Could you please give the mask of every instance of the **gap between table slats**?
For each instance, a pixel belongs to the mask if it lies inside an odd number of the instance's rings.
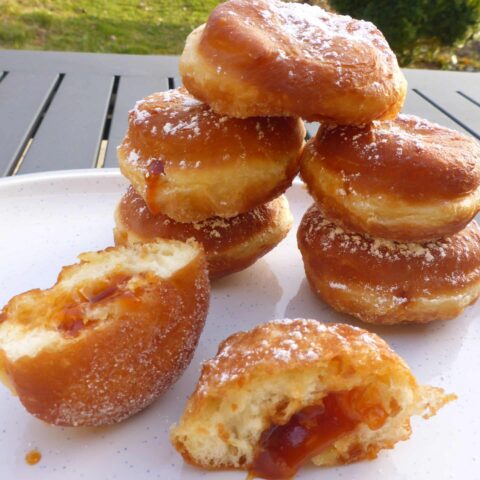
[[[167,77],[161,78],[149,76],[123,76],[119,78],[118,87],[115,98],[115,102],[112,108],[112,116],[108,135],[104,135],[103,141],[105,152],[103,165],[98,164],[98,166],[111,167],[117,167],[118,163],[116,153],[116,148],[122,141],[127,129],[128,123],[128,114],[129,110],[133,109],[137,101],[154,92],[165,90],[169,88],[169,80]]]
[[[455,93],[457,93],[478,107],[480,107],[480,87],[478,88],[479,91],[473,92],[474,91],[465,93],[464,91],[458,91]],[[479,86],[480,86],[480,76],[479,77]],[[476,97],[476,98],[473,97],[477,96]]]
[[[31,140],[35,134],[45,115],[62,79],[62,75],[41,73],[37,74],[21,72],[11,72],[3,76],[0,86],[0,102],[1,108],[0,131],[0,145],[2,145],[2,153],[0,157],[0,176],[12,175],[17,171],[20,161],[31,144]]]
[[[108,144],[108,138],[109,138],[112,121],[117,95],[120,78],[120,76],[114,76],[114,79],[110,96],[103,128],[102,133],[102,137],[100,143],[98,154],[95,164],[95,168],[103,168],[105,161],[106,152]]]
[[[86,168],[95,166],[97,161],[100,143],[113,87],[114,77],[87,73],[83,74],[66,74],[41,125],[35,135],[31,145],[18,169],[18,173],[28,173],[44,171]]]
[[[460,127],[471,135],[480,140],[480,122],[478,122],[478,112],[476,115],[471,111],[475,108],[472,104],[472,108],[466,108],[466,105],[456,105],[454,100],[448,99],[441,103],[440,98],[434,99],[431,94],[427,94],[414,89],[414,91],[437,109],[456,123],[456,128]],[[459,99],[468,100],[454,92]],[[458,99],[457,103],[461,103]],[[459,117],[463,118],[461,121]]]

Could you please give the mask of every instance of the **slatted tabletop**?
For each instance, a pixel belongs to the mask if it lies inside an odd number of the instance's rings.
[[[116,167],[116,147],[121,141],[127,127],[127,113],[137,100],[153,92],[179,86],[178,57],[17,51],[4,50],[0,54],[0,176],[65,169]],[[480,73],[450,72],[406,69],[405,74],[409,83],[409,92],[403,112],[418,115],[452,128],[460,130],[480,139]],[[316,124],[308,124],[307,129],[311,135],[316,131]]]

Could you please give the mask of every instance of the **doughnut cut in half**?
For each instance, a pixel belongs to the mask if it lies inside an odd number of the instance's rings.
[[[13,297],[0,313],[0,377],[32,415],[48,423],[67,426],[97,426],[121,421],[146,407],[173,384],[189,364],[204,325],[209,303],[209,285],[204,254],[198,244],[163,240],[148,244],[114,248],[80,255],[80,263],[63,268],[55,285],[47,290],[34,289]]]
[[[404,361],[378,336],[361,329],[342,324],[323,324],[314,320],[276,320],[259,326],[250,331],[234,334],[221,344],[216,357],[204,364],[200,379],[180,421],[171,431],[171,441],[187,462],[208,469],[247,469],[257,477],[272,479],[290,479],[304,462],[310,459],[318,466],[344,464],[364,459],[374,459],[380,450],[393,447],[398,441],[407,439],[411,436],[410,416],[415,415],[431,416],[446,403],[454,399],[456,395],[446,395],[441,388],[420,386]]]

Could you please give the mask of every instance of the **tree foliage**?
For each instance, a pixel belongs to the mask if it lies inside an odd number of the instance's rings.
[[[397,54],[402,64],[408,64],[413,58],[417,49],[427,45],[430,49],[444,47],[455,47],[460,45],[470,38],[480,28],[480,0],[365,0],[330,0],[330,4],[337,12],[359,18],[371,21],[382,31],[392,48]]]

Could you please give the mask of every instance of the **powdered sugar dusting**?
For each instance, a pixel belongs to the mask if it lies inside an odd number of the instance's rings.
[[[278,53],[276,58],[280,62],[290,62],[293,55],[297,59],[300,51],[302,57],[312,61],[333,64],[337,73],[336,84],[340,86],[345,82],[347,77],[353,77],[357,74],[353,68],[344,68],[346,64],[361,64],[365,62],[365,52],[377,52],[377,55],[385,57],[388,62],[395,63],[395,57],[382,34],[372,23],[328,12],[317,6],[294,2],[284,2],[277,0],[255,2],[253,4],[263,25],[258,26],[274,32],[282,39],[277,44]],[[381,88],[381,84],[372,82],[369,87],[377,91]],[[293,79],[295,75],[295,69],[288,70],[288,76]],[[256,24],[258,20],[253,15],[249,20],[250,24]],[[357,51],[358,55],[352,55],[352,51]]]
[[[134,108],[130,112],[130,122],[138,127],[142,127],[148,134],[157,137],[164,137],[173,141],[179,139],[183,141],[196,140],[203,142],[214,141],[216,135],[231,135],[243,128],[247,132],[253,128],[258,140],[266,143],[270,142],[271,135],[275,133],[278,120],[267,118],[255,120],[251,119],[239,120],[216,114],[210,107],[191,96],[185,88],[181,87],[177,89],[155,93],[136,103]],[[239,143],[244,142],[240,133],[236,133]],[[201,164],[195,160],[193,168],[198,168]],[[188,154],[188,143],[178,148],[184,148]],[[191,162],[187,162],[186,167],[192,167]]]
[[[193,228],[198,231],[202,231],[203,234],[211,238],[224,239],[232,234],[232,230],[243,225],[247,222],[250,224],[254,223],[260,225],[266,224],[269,216],[272,215],[274,207],[269,204],[262,205],[248,212],[246,212],[237,216],[228,218],[218,217],[212,217],[192,224]]]
[[[193,278],[189,287],[159,278],[151,265],[178,254],[172,249],[149,244],[132,246],[129,250],[120,248],[82,254],[81,262],[63,269],[58,281],[52,288],[37,292],[33,305],[42,318],[42,324],[28,327],[58,334],[58,339],[52,340],[44,349],[58,365],[52,367],[52,380],[44,378],[44,389],[58,388],[58,378],[64,378],[66,388],[57,395],[42,399],[42,409],[33,408],[33,413],[52,424],[73,426],[84,425],[95,426],[118,422],[145,408],[170,386],[183,372],[190,362],[204,323],[208,307],[209,285],[203,270],[192,268]],[[81,312],[81,320],[89,328],[82,328],[73,338],[60,328],[62,317],[57,318],[60,312],[73,305]],[[17,303],[11,311],[0,327],[17,323],[19,315],[32,314],[32,306],[29,301],[30,291],[10,300]],[[120,274],[126,274],[129,279],[117,284],[117,294],[92,301],[86,292],[99,287],[98,281],[107,283]],[[134,310],[121,302],[127,297],[134,300]],[[32,392],[41,393],[34,385]],[[71,360],[67,362],[60,362],[63,357]],[[157,315],[169,309],[170,313]],[[35,364],[36,356],[29,359]],[[115,337],[114,344],[108,341]]]
[[[461,287],[474,284],[480,281],[480,229],[474,220],[465,229],[454,235],[425,243],[403,242],[374,238],[366,234],[351,233],[326,219],[317,205],[313,205],[304,216],[299,231],[300,242],[302,251],[310,249],[320,255],[338,260],[340,266],[344,257],[350,277],[353,269],[357,268],[357,273],[362,278],[361,287],[381,308],[382,304],[402,305],[415,295],[428,295],[447,286]],[[360,288],[358,280],[339,282],[332,276],[328,287],[338,290]],[[364,268],[373,270],[374,274],[364,277]],[[353,265],[348,265],[350,257]]]
[[[131,149],[127,158],[127,162],[134,165],[137,164],[137,163],[139,159],[139,154],[136,150],[132,149],[132,151]]]
[[[329,281],[329,286],[334,289],[343,290],[345,291],[349,289],[348,286],[342,283],[336,282],[331,281],[330,283]]]
[[[290,3],[274,0],[268,3],[271,10],[262,10],[263,19],[269,20],[273,17],[272,12],[281,20],[281,25],[285,32],[302,44],[304,54],[308,57],[314,57],[319,54],[328,54],[332,52],[332,39],[341,37],[354,42],[372,43],[372,37],[383,40],[384,47],[388,48],[387,44],[379,34],[378,30],[372,23],[360,20],[354,20],[349,16],[335,15],[316,6],[294,2]]]
[[[324,324],[316,320],[294,319],[279,319],[257,326],[251,331],[238,333],[230,337],[222,344],[216,357],[205,363],[196,393],[206,395],[211,387],[219,388],[240,378],[245,381],[259,369],[267,368],[271,375],[275,370],[279,372],[303,367],[328,360],[346,352],[370,351],[371,357],[380,358],[382,350],[389,348],[375,335],[358,328],[340,324]]]
[[[199,116],[205,114],[207,106],[190,95],[184,88],[180,88],[163,92],[156,93],[136,102],[135,106],[129,113],[134,124],[138,125],[145,124],[150,128],[150,132],[155,136],[158,132],[159,127],[164,135],[175,135],[179,132],[187,131],[187,135],[193,135],[198,136],[200,133]],[[159,120],[160,114],[164,123],[160,126],[152,123]]]
[[[336,247],[350,253],[362,252],[374,258],[388,262],[402,262],[408,259],[417,259],[426,264],[432,264],[435,259],[444,258],[450,246],[451,238],[446,238],[425,243],[401,242],[371,237],[369,235],[347,232],[341,227],[323,217],[318,208],[314,205],[309,212],[306,233],[306,241],[310,243],[318,242],[326,250]],[[331,288],[343,288],[339,285],[335,285]]]
[[[286,207],[287,201],[285,197],[281,196],[254,209],[229,218],[214,216],[201,221],[186,223],[177,222],[165,215],[152,215],[149,210],[144,200],[131,186],[122,199],[117,212],[122,218],[121,222],[145,240],[156,238],[172,238],[184,241],[194,237],[198,242],[203,243],[207,254],[220,253],[239,242],[251,241],[253,235],[263,235],[271,229],[277,219],[278,211]]]
[[[354,135],[348,134],[352,127],[346,126],[325,126],[324,131],[334,129],[340,137],[341,141],[348,143],[361,154],[362,158],[374,162],[380,160],[379,148],[384,144],[389,143],[395,145],[394,153],[399,160],[409,156],[413,153],[423,155],[425,150],[437,151],[439,157],[447,155],[445,143],[446,136],[453,138],[466,137],[455,131],[448,128],[413,115],[399,114],[397,118],[393,120],[374,121],[368,126],[359,126]],[[464,146],[451,141],[448,147],[453,149],[458,148],[456,156],[460,156],[461,150]],[[480,148],[478,144],[473,150],[477,150],[477,155],[480,160]],[[472,150],[471,155],[476,155]],[[474,143],[473,139],[468,140]]]

